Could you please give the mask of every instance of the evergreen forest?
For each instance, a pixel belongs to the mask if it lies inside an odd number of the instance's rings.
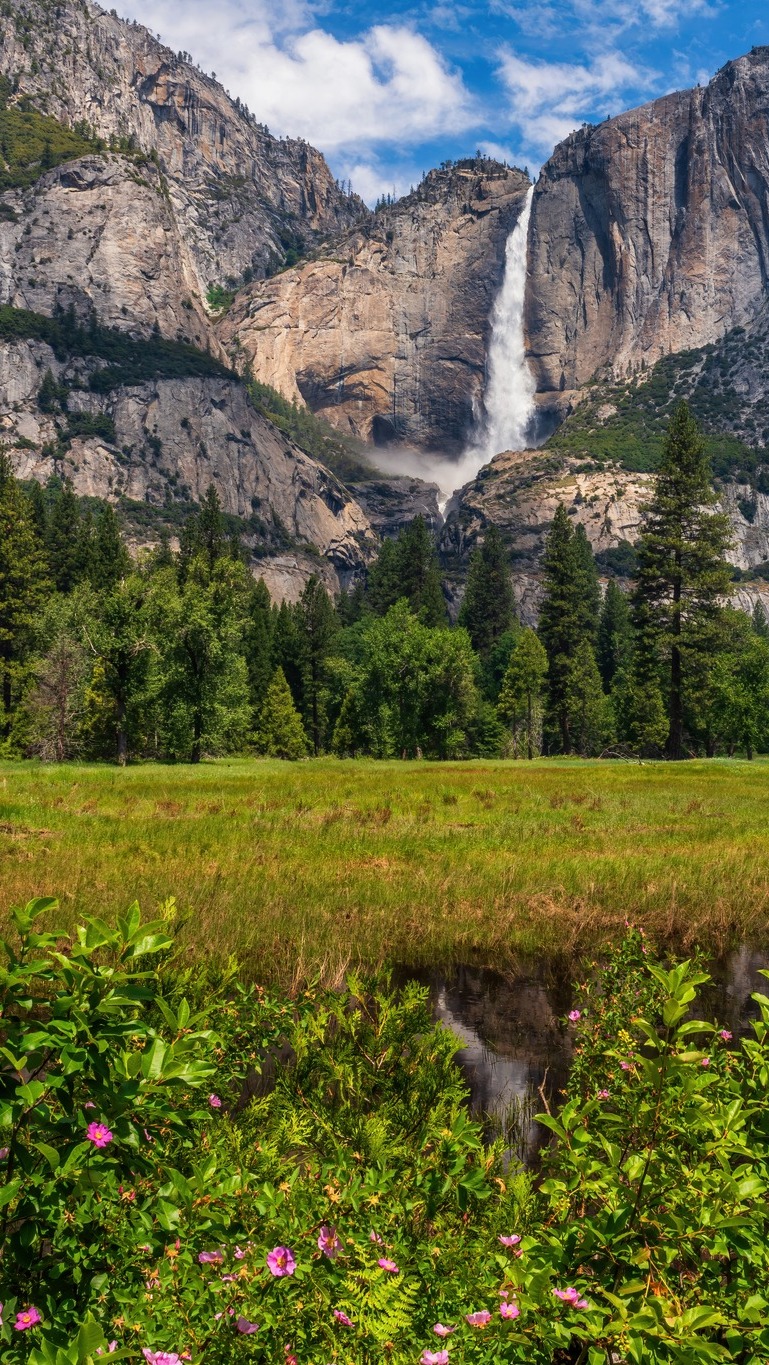
[[[729,605],[728,522],[715,508],[708,458],[696,423],[683,403],[671,419],[631,578],[610,578],[604,591],[585,531],[559,507],[547,535],[537,629],[520,624],[509,554],[493,525],[470,560],[465,594],[456,622],[450,620],[434,538],[420,517],[383,545],[364,582],[332,601],[319,574],[309,580],[298,603],[274,605],[263,580],[254,580],[213,487],[181,527],[178,549],[166,538],[134,558],[129,553],[116,512],[108,504],[77,498],[67,482],[23,485],[14,476],[6,456],[0,464],[0,750],[4,756],[125,761],[144,758],[196,762],[208,754],[257,753],[290,760],[319,755],[452,759],[470,756],[530,759],[541,754],[687,756],[762,752],[769,748],[769,623],[759,603],[751,616]]]

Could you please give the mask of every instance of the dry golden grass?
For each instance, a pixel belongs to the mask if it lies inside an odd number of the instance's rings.
[[[285,981],[320,967],[331,980],[350,962],[427,964],[465,961],[505,968],[524,955],[590,951],[631,918],[679,948],[699,942],[715,953],[741,938],[764,945],[769,937],[769,762],[718,761],[676,765],[546,761],[529,764],[480,761],[454,764],[345,762],[328,759],[296,765],[244,760],[179,767],[140,766],[123,771],[101,766],[0,765],[0,899],[5,907],[41,893],[60,896],[64,921],[93,910],[109,916],[136,897],[148,913],[170,895],[190,917],[185,937],[190,952],[237,955],[247,971]]]

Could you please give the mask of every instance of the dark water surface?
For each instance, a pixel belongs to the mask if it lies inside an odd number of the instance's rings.
[[[460,966],[448,971],[399,968],[397,980],[414,979],[429,987],[435,1016],[452,1029],[464,1043],[458,1059],[470,1085],[472,1113],[483,1121],[490,1136],[504,1136],[512,1159],[535,1165],[538,1153],[549,1133],[534,1121],[534,1114],[544,1111],[544,1097],[554,1108],[568,1077],[571,1055],[571,1036],[561,1022],[572,1006],[573,963],[546,962],[506,977],[491,970]],[[769,968],[769,956],[743,946],[709,968],[714,980],[703,989],[695,1013],[720,1022],[736,1035],[747,1032],[759,1009],[750,998],[753,992],[769,993],[769,981],[760,975],[761,968]]]

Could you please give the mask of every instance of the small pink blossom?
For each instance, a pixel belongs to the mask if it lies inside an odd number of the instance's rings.
[[[448,1350],[444,1349],[437,1351],[432,1351],[425,1349],[420,1359],[420,1365],[448,1365],[449,1359],[449,1354]]]
[[[373,1243],[379,1245],[383,1245],[384,1239],[377,1232],[372,1230],[369,1235],[369,1240]]]
[[[623,1071],[627,1071],[631,1070],[631,1063],[627,1061],[620,1061],[620,1067]]]
[[[27,1330],[39,1324],[42,1320],[41,1314],[35,1306],[30,1306],[25,1309],[17,1313],[14,1328],[19,1331]]]
[[[10,1149],[7,1147],[2,1147],[0,1150],[0,1161],[4,1161],[8,1158]]]
[[[498,1239],[501,1244],[502,1245],[507,1248],[511,1248],[517,1246],[521,1241],[521,1236],[516,1234],[510,1236],[500,1235]]]
[[[246,1250],[241,1249],[240,1247],[236,1245],[234,1251],[233,1255],[235,1260],[241,1260],[245,1258],[247,1254]]]
[[[719,1035],[721,1039],[725,1042],[731,1041],[733,1037],[732,1031],[725,1029],[721,1030]]]
[[[487,1309],[477,1311],[466,1316],[466,1321],[471,1327],[483,1328],[491,1321],[491,1314]]]
[[[393,1260],[386,1258],[380,1258],[378,1261],[378,1266],[386,1272],[394,1274],[399,1274],[399,1267]]]
[[[107,1348],[107,1353],[113,1353],[117,1348],[117,1340],[112,1340],[114,1341],[109,1342]],[[96,1351],[96,1355],[101,1355],[105,1354],[103,1347],[98,1347]]]
[[[198,1260],[199,1264],[218,1263],[223,1262],[224,1258],[223,1254],[221,1250],[216,1250],[212,1251],[203,1251],[199,1253]]]
[[[232,1317],[236,1314],[234,1308],[230,1307],[226,1310],[215,1314],[215,1321],[219,1321],[222,1317],[227,1316]]]
[[[565,1290],[554,1289],[553,1292],[555,1296],[572,1307],[579,1310],[583,1310],[589,1307],[588,1301],[580,1298],[580,1293],[575,1287],[569,1287]]]
[[[278,1246],[268,1254],[266,1260],[268,1269],[274,1277],[284,1277],[293,1275],[296,1268],[296,1262],[292,1252],[288,1247]]]
[[[239,1277],[235,1274],[226,1274],[221,1276],[222,1283],[236,1282]]]
[[[143,1348],[142,1352],[148,1365],[179,1365],[180,1359],[179,1354],[160,1351],[154,1352],[147,1348]]]
[[[711,1061],[710,1057],[703,1057],[701,1061],[701,1066],[706,1068],[709,1067]]]
[[[608,1089],[601,1089],[597,1094],[597,1100],[605,1100],[610,1097],[610,1093]]]
[[[333,1312],[334,1318],[342,1325],[349,1328],[353,1328],[354,1324],[350,1318],[342,1310],[336,1309]]]
[[[259,1324],[250,1321],[241,1315],[237,1318],[236,1327],[237,1331],[243,1335],[253,1335],[259,1328]]]
[[[105,1147],[113,1140],[113,1134],[104,1124],[93,1122],[88,1125],[86,1132],[86,1138],[93,1143],[98,1150]]]
[[[440,1323],[435,1324],[433,1328],[434,1333],[441,1338],[445,1338],[457,1331],[456,1326],[447,1326]]]
[[[579,1021],[581,1017],[581,1010],[573,1009],[568,1015],[569,1022],[575,1023]]]
[[[217,1095],[213,1093],[209,1095],[208,1100],[210,1107],[217,1109],[222,1108],[222,1099]]]
[[[96,1109],[96,1104],[91,1100],[85,1102],[83,1106],[85,1110]]]
[[[501,1302],[499,1311],[501,1316],[504,1320],[512,1320],[517,1318],[520,1314],[520,1309],[516,1303]]]
[[[327,1257],[332,1260],[336,1259],[342,1249],[342,1243],[334,1226],[322,1225],[317,1241],[317,1245],[320,1251]]]

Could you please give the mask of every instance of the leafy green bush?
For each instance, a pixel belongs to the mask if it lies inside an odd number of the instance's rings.
[[[88,920],[71,943],[36,926],[53,903],[39,901],[14,914],[18,942],[5,945],[0,1121],[4,1133],[0,1278],[3,1360],[13,1365],[84,1365],[107,1351],[159,1365],[210,1360],[373,1362],[480,1365],[555,1362],[766,1360],[767,1350],[767,1122],[765,1101],[769,1000],[761,996],[754,1037],[731,1050],[729,1034],[689,1017],[704,972],[688,962],[669,970],[646,961],[642,939],[633,933],[569,1017],[577,1037],[571,1092],[559,1115],[543,1116],[555,1138],[539,1188],[526,1175],[505,1172],[499,1147],[484,1148],[480,1128],[467,1117],[452,1035],[432,1023],[425,991],[410,985],[399,996],[354,980],[339,994],[311,988],[291,1002],[238,984],[232,974],[179,973],[171,963],[173,907],[144,927],[134,906],[114,929]]]
[[[104,143],[96,139],[83,128],[70,129],[53,118],[38,112],[29,105],[8,107],[0,90],[0,191],[16,188],[28,188],[44,173],[69,160],[104,150]]]

